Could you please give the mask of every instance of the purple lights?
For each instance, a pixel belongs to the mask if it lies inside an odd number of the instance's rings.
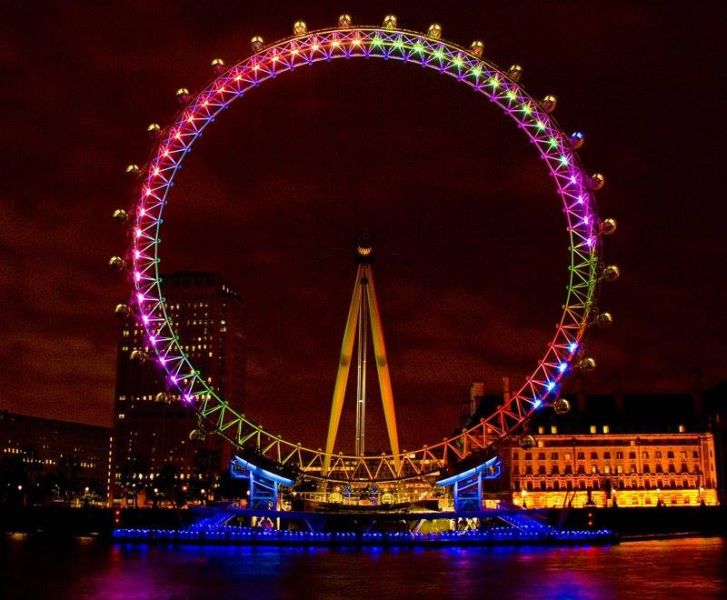
[[[182,399],[186,404],[200,398],[200,412],[204,416],[219,412],[236,424],[224,423],[226,431],[235,431],[238,438],[254,436],[259,447],[285,455],[302,452],[318,453],[273,437],[259,426],[233,411],[194,369],[180,343],[164,305],[159,277],[158,253],[163,210],[176,174],[192,145],[219,112],[250,89],[276,76],[302,66],[334,59],[359,57],[389,59],[421,65],[460,81],[501,109],[529,137],[552,176],[565,213],[570,262],[568,291],[560,322],[543,358],[507,404],[467,433],[473,440],[499,437],[524,421],[555,388],[568,369],[585,330],[595,292],[598,243],[592,232],[592,224],[598,221],[591,209],[592,192],[585,183],[592,180],[573,151],[584,138],[578,131],[569,137],[563,133],[539,101],[531,97],[505,72],[464,48],[426,35],[396,29],[347,26],[337,30],[321,30],[271,44],[226,70],[197,95],[190,97],[183,112],[162,136],[145,173],[137,208],[132,246],[134,287],[138,304],[144,308],[142,320],[149,342],[173,387],[180,387],[180,373],[184,373]],[[418,452],[432,454],[433,449],[457,445],[452,439]]]

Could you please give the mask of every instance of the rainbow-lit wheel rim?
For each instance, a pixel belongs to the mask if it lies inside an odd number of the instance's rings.
[[[343,27],[308,32],[259,48],[255,53],[224,71],[196,96],[191,97],[172,125],[165,129],[145,171],[135,212],[131,252],[134,300],[147,337],[148,348],[166,375],[168,387],[234,445],[252,447],[266,457],[315,476],[324,463],[324,454],[272,435],[231,408],[206,382],[187,357],[165,308],[159,270],[160,233],[163,213],[175,175],[193,144],[218,113],[248,91],[270,79],[303,66],[334,59],[373,58],[397,60],[428,67],[464,83],[502,109],[524,131],[538,151],[553,178],[566,218],[570,257],[568,289],[561,319],[545,354],[517,392],[485,420],[457,436],[413,452],[375,457],[332,455],[327,480],[367,479],[390,480],[422,476],[510,434],[541,406],[555,398],[562,381],[580,355],[581,343],[592,310],[598,278],[598,224],[589,177],[582,165],[568,136],[563,132],[546,109],[505,72],[477,55],[478,49],[469,50],[438,38],[439,31],[424,34],[391,27]]]

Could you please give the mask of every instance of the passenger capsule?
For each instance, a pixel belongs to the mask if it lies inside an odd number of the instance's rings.
[[[221,74],[225,69],[225,61],[221,58],[216,58],[211,61],[211,65],[213,72],[217,74]]]
[[[260,36],[254,36],[251,40],[251,46],[254,52],[261,50],[264,44],[264,39]]]
[[[569,412],[571,407],[568,400],[563,398],[559,398],[553,402],[553,409],[555,413],[559,415],[563,415]]]
[[[125,267],[125,263],[124,259],[118,256],[113,256],[109,261],[109,267],[113,270],[118,272],[123,271]]]
[[[190,91],[186,88],[180,88],[176,91],[176,95],[177,101],[181,104],[186,104],[190,99]]]
[[[437,23],[432,23],[428,28],[427,33],[428,37],[435,39],[441,39],[442,29],[441,25]]]
[[[536,446],[536,442],[535,438],[531,435],[526,435],[524,436],[520,436],[519,440],[519,444],[521,448],[528,450]]]
[[[397,17],[394,15],[389,14],[391,15],[386,15],[384,18],[383,24],[386,29],[396,29],[397,25]]]
[[[546,95],[543,99],[541,104],[544,110],[548,113],[550,113],[554,111],[557,105],[557,98],[553,95]]]
[[[620,270],[618,266],[614,265],[609,265],[604,268],[602,274],[602,278],[606,281],[611,282],[617,280],[620,276]]]
[[[508,75],[512,81],[518,82],[521,78],[523,70],[523,67],[517,64],[513,64],[508,70]]]
[[[298,36],[303,35],[307,33],[307,25],[304,21],[300,20],[294,23],[293,28],[294,35]]]
[[[157,123],[150,123],[147,128],[147,133],[151,138],[155,139],[160,137],[162,131],[161,126]]]
[[[576,150],[582,148],[585,142],[585,136],[583,132],[579,131],[575,131],[570,134],[569,138],[571,147]]]
[[[120,303],[116,305],[114,310],[115,314],[120,317],[125,318],[129,316],[130,312],[129,306],[124,303]]]
[[[112,220],[117,223],[122,224],[126,223],[128,219],[128,214],[126,210],[122,209],[118,209],[113,212],[112,216]]]
[[[470,48],[471,53],[480,58],[484,55],[484,42],[476,40],[471,43]]]
[[[596,324],[600,327],[604,328],[608,327],[612,325],[614,320],[612,315],[608,312],[602,312],[597,315],[596,320]]]
[[[170,396],[165,392],[160,392],[156,394],[155,399],[156,402],[168,403],[170,399]]]
[[[199,429],[195,429],[190,432],[189,437],[189,441],[195,443],[202,443],[205,441],[206,437],[205,433]]]
[[[599,190],[603,188],[605,184],[605,176],[600,173],[595,173],[590,176],[589,185],[590,189],[595,191]]]
[[[352,23],[352,19],[351,15],[347,14],[341,14],[338,19],[338,23],[339,27],[346,27],[344,28],[350,27]]]
[[[136,164],[130,164],[126,167],[125,172],[127,174],[135,177],[139,177],[141,175],[141,171],[140,167]]]
[[[593,371],[596,367],[596,360],[590,357],[586,357],[581,360],[578,364],[579,369],[584,372],[588,372]]]
[[[616,232],[617,228],[617,223],[615,219],[611,218],[606,218],[608,219],[603,220],[600,225],[599,230],[602,235],[611,235]]]

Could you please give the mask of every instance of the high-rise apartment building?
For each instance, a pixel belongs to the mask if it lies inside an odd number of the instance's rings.
[[[135,349],[148,352],[142,327],[130,316],[124,319],[118,348],[112,464],[112,498],[116,503],[128,497],[148,496],[161,476],[168,488],[170,478],[180,483],[199,477],[201,449],[207,450],[204,468],[224,471],[230,450],[215,436],[209,436],[204,444],[195,444],[190,439],[190,433],[199,427],[193,410],[181,402],[178,396],[167,392],[161,375],[153,361],[139,359]],[[219,275],[208,273],[185,273],[163,275],[162,284],[167,309],[184,350],[207,381],[235,409],[242,410],[245,370],[245,334],[243,304],[239,296]],[[215,464],[209,465],[211,455]]]

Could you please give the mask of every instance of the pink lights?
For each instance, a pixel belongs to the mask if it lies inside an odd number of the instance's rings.
[[[164,309],[156,262],[162,213],[178,168],[199,134],[233,99],[242,97],[248,90],[271,78],[305,65],[337,58],[366,57],[403,61],[429,68],[458,79],[501,109],[530,139],[553,178],[565,212],[571,253],[570,270],[577,274],[578,287],[570,287],[561,321],[544,357],[509,403],[501,408],[480,433],[503,432],[523,421],[533,406],[542,402],[540,395],[546,388],[551,392],[566,371],[566,348],[574,352],[573,340],[581,337],[588,321],[588,309],[595,294],[595,284],[590,262],[583,259],[585,254],[595,257],[597,240],[591,225],[599,220],[589,207],[589,192],[584,183],[589,179],[566,136],[536,100],[510,81],[507,73],[452,44],[409,31],[347,26],[334,30],[324,30],[266,46],[220,75],[185,106],[184,113],[171,126],[160,143],[142,192],[137,211],[137,226],[133,230],[134,244],[132,250],[136,268],[133,273],[137,302],[145,307],[142,320],[148,331],[148,343],[156,353],[159,365],[167,371],[168,381],[182,393],[180,400],[189,405],[199,398],[205,406],[225,402],[215,396],[203,377],[198,377],[174,330],[174,324]],[[239,417],[246,427],[255,425]]]

